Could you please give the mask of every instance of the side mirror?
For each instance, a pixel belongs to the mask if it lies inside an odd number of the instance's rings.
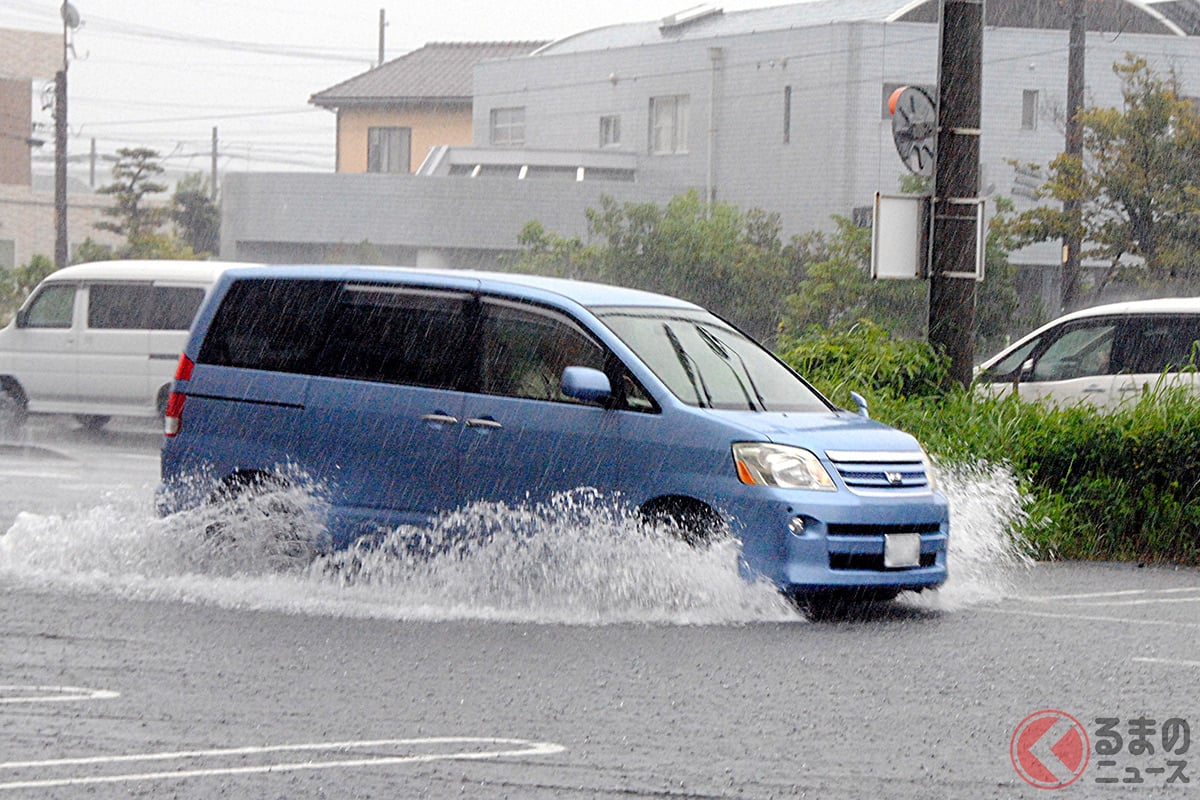
[[[561,381],[561,390],[565,396],[587,402],[602,402],[608,400],[612,394],[611,384],[607,376],[602,372],[593,368],[577,366],[571,366],[564,369]]]
[[[857,392],[852,391],[850,395],[858,409],[858,413],[863,417],[869,419],[869,413],[867,401],[862,395]]]
[[[15,324],[17,328],[23,328],[27,327],[28,311],[26,308],[20,308],[15,315]]]

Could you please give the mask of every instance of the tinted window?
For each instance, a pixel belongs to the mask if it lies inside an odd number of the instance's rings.
[[[197,287],[168,287],[156,286],[154,290],[151,316],[148,327],[158,330],[188,330],[205,295],[205,290]]]
[[[458,386],[471,361],[465,347],[471,324],[466,295],[378,285],[347,285],[329,281],[247,280],[234,283],[217,311],[199,355],[199,362],[235,367],[444,388]]]
[[[153,298],[153,288],[150,284],[113,283],[109,284],[93,284],[89,286],[89,294],[87,326],[94,329],[146,329]]]
[[[301,373],[311,372],[324,340],[323,327],[325,317],[340,288],[337,282],[278,280],[241,280],[230,287],[213,320],[198,356],[199,362],[242,368]]]
[[[1164,316],[1133,318],[1129,322],[1129,334],[1120,368],[1121,372],[1137,374],[1156,374],[1166,371],[1177,371],[1197,364],[1197,351],[1200,346],[1200,316]]]
[[[156,287],[149,284],[125,283],[97,283],[89,285],[88,327],[93,329],[158,330],[187,330],[204,296],[204,290],[198,287]]]
[[[24,321],[25,327],[38,328],[71,328],[74,300],[76,290],[74,286],[59,285],[45,287],[31,303]]]
[[[315,372],[324,376],[442,388],[454,388],[460,385],[470,365],[470,357],[466,349],[470,325],[466,295],[387,286],[358,285],[344,287],[330,310],[326,337],[316,367]]]
[[[760,345],[708,312],[629,309],[601,312],[602,319],[642,360],[679,399],[688,404],[712,408],[778,411],[827,411],[830,407],[789,368]]]

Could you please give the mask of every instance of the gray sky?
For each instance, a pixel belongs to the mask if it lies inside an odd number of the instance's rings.
[[[334,115],[307,103],[311,95],[371,68],[377,59],[380,9],[386,11],[386,58],[390,60],[431,41],[551,40],[598,26],[659,18],[695,5],[700,0],[508,0],[504,2],[457,0],[397,3],[387,0],[72,0],[84,23],[74,34],[68,73],[71,157],[86,156],[94,139],[101,155],[126,146],[148,146],[160,152],[173,170],[209,171],[212,129],[218,127],[222,170],[333,170]],[[61,33],[60,0],[0,0],[0,27]],[[712,4],[727,11],[781,5],[780,0],[729,0]],[[44,138],[53,141],[53,115],[35,95],[35,123],[45,124]],[[34,154],[50,169],[52,146]],[[109,168],[97,170],[97,184],[108,182]]]

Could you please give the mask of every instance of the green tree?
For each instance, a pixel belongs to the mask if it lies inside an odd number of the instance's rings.
[[[1088,289],[1097,291],[1113,281],[1193,292],[1200,275],[1200,263],[1193,257],[1200,243],[1200,211],[1196,208],[1200,190],[1200,114],[1190,100],[1183,98],[1176,74],[1159,75],[1140,57],[1131,55],[1113,67],[1122,84],[1123,109],[1091,107],[1081,110],[1079,120],[1083,138],[1083,158],[1061,154],[1049,164],[1049,177],[1040,194],[1056,204],[1036,207],[1012,218],[1007,231],[1015,245],[1062,239],[1076,225],[1084,243],[1084,257],[1102,261],[1108,268]],[[1083,213],[1075,222],[1062,211],[1062,201],[1078,199]],[[1073,306],[1075,298],[1064,297],[1064,302]]]
[[[43,278],[55,271],[53,260],[43,255],[34,255],[28,263],[14,269],[0,269],[0,325],[7,324],[25,299]]]
[[[846,217],[834,216],[836,230],[831,234],[816,232],[793,239],[787,250],[800,278],[792,293],[786,296],[780,329],[785,338],[796,338],[812,327],[834,331],[845,331],[866,320],[893,334],[909,338],[923,337],[928,314],[927,287],[923,281],[877,281],[870,277],[871,229],[858,226]]]
[[[796,282],[781,242],[779,216],[759,210],[743,211],[729,204],[704,204],[695,191],[674,197],[664,207],[653,203],[618,203],[610,197],[601,198],[600,207],[587,210],[588,242],[549,233],[538,223],[527,224],[519,240],[524,250],[504,265],[514,270],[614,283],[678,296],[699,303],[728,318],[758,338],[773,339],[782,311],[780,300]]]
[[[116,258],[137,259],[193,259],[197,257],[192,248],[181,242],[172,234],[160,230],[170,218],[170,209],[167,205],[151,203],[150,198],[166,191],[166,186],[154,180],[163,172],[157,151],[146,148],[125,148],[118,150],[119,158],[113,169],[114,182],[97,189],[98,193],[112,196],[115,204],[101,210],[108,219],[95,223],[95,228],[124,237],[125,243],[113,250]]]
[[[210,255],[218,252],[220,243],[220,208],[213,196],[212,184],[202,173],[193,173],[183,178],[177,183],[170,210],[170,218],[175,223],[178,237],[198,255]]]

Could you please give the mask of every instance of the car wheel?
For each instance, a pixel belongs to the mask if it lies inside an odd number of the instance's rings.
[[[313,534],[312,514],[296,495],[293,485],[282,477],[260,473],[246,476],[238,475],[226,481],[210,495],[208,502],[217,516],[205,526],[204,535],[206,543],[213,551],[229,559],[231,566],[262,567],[275,571],[309,565],[321,551]]]
[[[75,415],[75,419],[85,430],[92,431],[97,431],[101,429],[111,420],[111,416],[101,415]]]
[[[880,605],[889,603],[898,596],[899,591],[890,589],[855,590],[833,591],[808,594],[795,594],[788,596],[792,603],[812,621],[832,621],[862,619],[879,609]]]
[[[641,509],[640,513],[643,520],[647,523],[665,530],[691,546],[704,546],[728,533],[728,526],[720,516],[705,504],[685,498],[670,498],[651,503]]]
[[[28,417],[27,407],[22,396],[9,387],[3,385],[0,389],[0,438],[11,439],[16,439],[26,424]]]

